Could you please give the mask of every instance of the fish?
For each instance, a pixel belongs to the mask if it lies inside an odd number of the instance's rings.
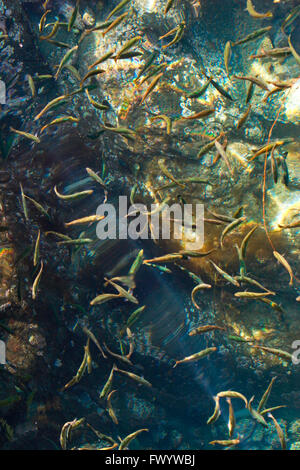
[[[104,399],[109,392],[112,386],[114,370],[115,372],[116,368],[115,363],[112,368],[109,376],[108,379],[103,387],[103,388],[100,394],[100,399]]]
[[[32,299],[35,300],[37,295],[37,292],[41,277],[43,269],[44,263],[43,265],[43,261],[41,261],[41,266],[39,271],[33,283],[32,290]]]
[[[132,363],[128,357],[114,353],[109,349],[105,342],[103,342],[104,345],[107,352],[113,357],[127,364],[128,365],[132,365]]]
[[[84,422],[85,418],[82,418],[78,420],[76,417],[73,421],[65,423],[62,428],[61,430],[60,437],[60,443],[63,450],[66,450],[67,448],[67,442],[70,436],[71,430],[77,427]]]
[[[55,75],[54,74],[54,79],[57,80],[59,75],[63,68],[66,63],[70,60],[72,56],[78,49],[78,45],[75,46],[66,52],[66,53],[63,57],[59,65]]]
[[[252,407],[252,401],[254,400],[254,396],[249,400],[247,408],[249,411],[254,420],[261,424],[265,427],[267,428],[268,426],[268,424],[262,415],[256,410]]]
[[[246,104],[248,104],[250,102],[253,95],[254,90],[254,86],[255,86],[253,82],[250,82],[248,86],[246,97]]]
[[[255,341],[253,340],[248,340],[240,336],[234,335],[228,335],[228,339],[236,342],[247,343]]]
[[[272,26],[269,26],[256,30],[245,37],[233,43],[232,42],[232,46],[235,46],[247,43],[253,40],[257,39],[265,34],[272,29]]]
[[[123,297],[119,294],[101,294],[97,296],[90,302],[90,305],[99,305],[104,303],[110,300]]]
[[[114,59],[116,61],[126,52],[140,42],[142,38],[141,36],[137,36],[127,41],[124,45],[115,56]]]
[[[112,22],[102,33],[103,38],[108,32],[109,32],[117,26],[128,16],[128,12],[125,12],[125,13],[121,15]]]
[[[268,295],[275,295],[275,293],[273,292],[264,292],[260,293],[254,292],[243,291],[241,292],[237,292],[233,295],[236,297],[243,298],[256,299],[260,297],[264,297]]]
[[[205,326],[200,326],[196,328],[195,328],[188,333],[190,335],[188,336],[193,336],[215,330],[225,331],[225,329],[226,328],[215,325],[203,325]]]
[[[297,17],[300,13],[300,5],[298,5],[287,15],[282,24],[281,27],[282,32],[284,33],[284,29],[292,23]]]
[[[94,428],[88,423],[86,423],[89,428],[94,432],[99,439],[108,441],[109,442],[113,445],[116,444],[116,441],[112,438],[111,437],[104,434],[100,432]]]
[[[158,164],[161,170],[164,174],[168,178],[173,182],[183,189],[185,189],[185,185],[181,183],[176,179],[175,178],[168,170],[165,165],[162,159],[159,159],[158,162]]]
[[[159,74],[167,65],[167,63],[163,63],[157,66],[153,66],[149,69],[148,74],[143,77],[139,83],[140,84],[135,83],[135,85],[137,89],[140,88],[143,83],[155,75]]]
[[[36,201],[32,198],[31,198],[28,196],[24,194],[24,198],[25,198],[32,202],[38,211],[42,213],[44,215],[48,217],[49,217],[49,215],[47,211],[43,208],[43,206]]]
[[[103,55],[92,64],[88,67],[88,70],[90,70],[96,66],[104,62],[110,58],[114,55],[114,50],[108,52]]]
[[[54,119],[54,120],[47,124],[42,127],[40,133],[42,133],[48,128],[51,126],[56,125],[67,122],[73,122],[77,123],[79,122],[79,118],[76,118],[72,116],[62,116],[62,117]]]
[[[261,289],[265,291],[270,295],[275,295],[275,292],[271,291],[268,289],[264,287],[264,286],[254,279],[250,278],[249,276],[245,276],[245,274],[242,275],[233,277],[238,281],[239,281],[242,283],[247,283],[251,285],[254,285]]]
[[[180,23],[177,28],[177,31],[173,39],[167,44],[162,46],[162,49],[165,49],[175,44],[181,40],[184,34],[184,31],[186,27],[186,23],[184,21]],[[166,34],[165,36],[162,37],[166,37]],[[160,39],[162,38],[161,36]]]
[[[149,432],[149,430],[147,429],[140,429],[140,430],[133,432],[135,433],[130,434],[123,439],[120,444],[118,450],[124,450],[128,446],[131,441],[137,437],[140,433],[145,432]]]
[[[215,108],[213,107],[209,108],[208,108],[194,114],[189,116],[183,117],[180,118],[180,122],[182,120],[191,120],[200,119],[208,116],[214,113],[215,112]]]
[[[197,155],[197,159],[199,159],[203,156],[214,147],[215,147],[215,142],[217,138],[216,138],[201,147],[198,152]]]
[[[77,200],[85,197],[89,195],[93,194],[94,191],[92,190],[87,190],[71,194],[66,195],[59,193],[56,186],[54,186],[54,191],[58,198],[69,201],[70,200]]]
[[[70,32],[72,29],[75,23],[78,13],[80,4],[80,0],[76,0],[75,8],[74,8],[69,20],[68,25],[67,31]]]
[[[228,78],[229,78],[229,64],[232,52],[231,49],[231,41],[227,41],[225,46],[224,53],[224,61],[226,73]]]
[[[269,11],[265,13],[258,13],[255,9],[251,0],[247,0],[247,9],[249,14],[253,17],[259,19],[273,18],[273,15],[271,11]]]
[[[60,246],[63,245],[81,245],[88,244],[93,242],[93,240],[89,238],[79,238],[77,239],[71,239],[56,243]]]
[[[271,392],[273,384],[277,377],[276,376],[272,378],[270,383],[263,395],[259,403],[257,410],[259,412],[261,412],[265,406]]]
[[[226,400],[229,406],[229,418],[228,423],[229,437],[231,438],[233,435],[235,428],[236,422],[233,407],[231,401],[232,400],[228,397],[227,396]]]
[[[289,273],[290,277],[289,285],[292,286],[293,284],[294,277],[291,266],[289,264],[286,260],[281,254],[276,251],[272,251],[274,256],[287,271]]]
[[[38,120],[39,119],[48,111],[55,106],[59,104],[61,104],[67,100],[67,95],[62,95],[50,101],[40,112],[34,119],[34,121]]]
[[[118,425],[118,420],[112,406],[111,402],[111,398],[114,393],[118,391],[116,390],[112,390],[109,394],[107,398],[107,402],[108,410],[109,415],[114,423],[114,424]]]
[[[39,255],[40,239],[40,231],[39,229],[35,245],[33,261],[34,268],[38,263],[39,259]]]
[[[274,48],[266,50],[262,49],[262,52],[259,53],[254,55],[250,55],[248,59],[265,58],[265,57],[276,58],[285,57],[291,54],[291,50],[290,47],[283,47],[279,48]]]
[[[154,89],[163,75],[163,73],[160,73],[154,78],[150,84],[142,97],[142,98],[139,104],[141,105],[147,98],[149,95]]]
[[[80,87],[82,87],[85,81],[92,77],[93,77],[100,74],[105,73],[105,70],[101,69],[94,69],[96,70],[91,70],[87,72],[87,73],[82,79],[80,83]]]
[[[251,104],[249,104],[248,108],[244,114],[242,115],[237,124],[237,129],[239,129],[243,126],[247,119],[250,113],[251,109]]]
[[[226,226],[222,232],[220,238],[220,245],[222,249],[223,247],[223,243],[225,236],[242,223],[246,220],[246,217],[241,217],[237,219],[236,219]]]
[[[105,21],[107,21],[113,16],[117,13],[129,3],[130,3],[131,0],[122,0],[111,12],[108,16]]]
[[[166,15],[170,9],[171,9],[174,4],[175,0],[167,0],[166,5],[164,11],[164,15]]]
[[[248,401],[246,397],[242,394],[238,392],[229,390],[227,391],[218,392],[217,397],[221,398],[225,397],[234,398],[239,398],[244,401],[244,402],[247,408],[248,404]]]
[[[220,154],[224,160],[229,171],[232,177],[233,173],[233,172],[228,159],[226,152],[224,148],[218,141],[217,139],[216,141],[215,139],[214,144]]]
[[[167,254],[162,256],[150,259],[147,259],[143,261],[143,264],[153,263],[164,263],[173,262],[184,258],[182,254],[178,253],[170,253],[172,254]]]
[[[212,261],[210,259],[209,261],[214,267],[221,276],[225,279],[232,284],[237,287],[240,287],[240,285],[237,280],[234,279],[234,278],[224,271]]]
[[[232,76],[236,79],[249,81],[266,91],[269,91],[269,88],[267,84],[260,78],[254,76],[248,75],[250,76],[240,76],[234,75]]]
[[[291,361],[292,359],[292,355],[289,353],[285,351],[278,349],[268,347],[257,345],[250,346],[259,349],[263,350],[261,351],[267,352],[274,355],[279,357],[287,361]]]
[[[201,310],[201,309],[197,303],[196,303],[195,299],[195,295],[198,291],[199,290],[211,288],[211,285],[203,283],[199,284],[192,290],[191,295],[191,299],[194,306],[199,310]]]
[[[252,162],[258,156],[276,148],[277,147],[282,145],[286,142],[283,140],[279,140],[266,145],[265,145],[258,149],[254,154],[249,160],[249,162]]]
[[[71,46],[69,44],[52,39],[48,39],[45,41],[51,44],[56,46],[57,47],[68,49],[71,49]],[[52,79],[52,76],[51,77]]]
[[[133,81],[136,83],[142,75],[146,72],[156,59],[157,58],[159,54],[158,51],[154,50],[149,56],[144,65],[139,72],[137,76]]]
[[[279,439],[281,444],[282,450],[286,450],[287,446],[285,437],[283,429],[282,429],[277,421],[271,413],[269,411],[268,416],[268,417],[272,419],[274,423]]]
[[[197,361],[207,356],[213,352],[214,352],[218,349],[215,347],[209,347],[199,352],[185,358],[181,360],[175,361],[173,368],[177,367],[177,365],[190,362]]]
[[[297,220],[297,221],[289,223],[290,224],[278,224],[278,226],[282,229],[288,229],[300,227],[300,220]]]
[[[214,445],[219,445],[229,447],[237,445],[240,443],[240,439],[233,439],[229,440],[216,440],[209,442],[209,444]]]
[[[211,83],[217,91],[226,98],[230,100],[230,101],[234,101],[234,100],[228,92],[218,83],[214,80],[212,78],[210,83]],[[209,78],[204,72],[204,74],[208,80],[208,78]]]
[[[204,94],[211,82],[213,78],[212,76],[208,78],[204,85],[190,93],[186,95],[188,99],[189,98],[198,98]]]
[[[80,225],[90,223],[98,222],[104,219],[106,217],[102,215],[92,215],[90,216],[89,216],[74,220],[65,224],[66,227],[77,225]]]
[[[152,384],[142,377],[139,376],[131,372],[123,370],[116,368],[116,372],[120,373],[133,380],[137,382],[142,385],[149,387],[152,387]]]
[[[286,158],[280,156],[280,161],[283,171],[283,182],[286,187],[288,187],[289,183],[289,174],[287,165],[286,160]]]
[[[39,39],[42,40],[46,40],[50,39],[55,36],[58,31],[60,24],[59,20],[57,20],[54,24],[52,29],[50,33],[48,35],[44,36],[40,36]]]
[[[40,20],[39,25],[39,32],[41,33],[43,31],[45,24],[47,15],[52,11],[50,10],[46,10],[43,14]]]
[[[111,280],[108,280],[106,277],[105,280],[117,290],[121,296],[126,298],[129,301],[133,303],[137,304],[139,303],[137,299],[131,294],[120,286]]]
[[[28,75],[26,76],[31,92],[33,99],[36,95],[36,90],[33,78],[32,77],[30,74],[26,74]]]
[[[91,178],[98,183],[104,188],[106,188],[107,187],[103,180],[91,169],[90,168],[86,168],[86,171]]]
[[[30,133],[14,129],[13,127],[10,127],[10,131],[14,133],[15,133],[20,136],[28,139],[33,141],[37,143],[39,143],[41,142],[40,138],[35,135],[34,135]]]
[[[104,352],[95,336],[86,326],[83,326],[82,329],[85,334],[92,340],[101,353],[104,359],[107,359],[107,357]]]
[[[220,399],[217,395],[216,397],[213,397],[213,398],[215,402],[215,408],[212,416],[207,420],[207,425],[212,424],[217,421],[221,414],[220,404],[219,403]]]
[[[22,184],[20,182],[21,195],[22,205],[25,218],[25,220],[27,220],[29,219],[28,215],[28,211],[27,207],[26,200],[24,193]]]
[[[132,265],[129,270],[128,274],[134,276],[135,276],[138,271],[142,265],[143,263],[144,255],[144,251],[142,248],[138,253]]]
[[[294,58],[298,64],[299,66],[300,64],[300,56],[297,52],[293,46],[291,42],[291,36],[288,36],[288,43],[292,54]]]
[[[162,114],[161,114],[151,117],[150,121],[153,122],[153,121],[158,119],[162,120],[166,123],[166,127],[167,135],[170,135],[171,133],[172,127],[172,123],[171,119],[167,116]]]

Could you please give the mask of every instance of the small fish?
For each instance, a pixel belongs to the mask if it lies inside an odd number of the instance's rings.
[[[290,280],[289,285],[292,286],[294,277],[291,267],[284,257],[276,251],[273,251],[273,253],[274,257],[278,260],[287,271],[288,272],[290,276]]]
[[[234,398],[239,398],[244,401],[244,402],[247,408],[248,404],[248,401],[245,396],[238,392],[229,390],[227,391],[218,392],[217,397],[221,398],[225,397]]]
[[[54,120],[47,124],[42,127],[40,133],[42,133],[48,128],[51,126],[56,125],[67,122],[73,122],[77,123],[79,122],[79,118],[76,118],[72,116],[62,116],[62,117],[54,119]]]
[[[39,230],[36,241],[35,246],[34,253],[33,262],[34,268],[38,263],[39,259],[39,255],[40,239],[40,230]]]
[[[100,399],[102,399],[106,397],[106,396],[109,392],[112,386],[114,370],[115,372],[116,368],[115,364],[114,364],[107,381],[104,386],[100,394]]]
[[[137,299],[131,294],[120,286],[111,280],[108,280],[106,277],[105,280],[117,290],[121,296],[126,298],[129,301],[133,303],[137,304],[139,303]]]
[[[283,429],[282,429],[277,421],[269,411],[268,415],[273,421],[279,438],[281,445],[282,449],[285,450],[286,450],[287,446],[285,437]]]
[[[285,351],[278,349],[267,347],[258,345],[254,345],[250,347],[253,347],[259,349],[260,349],[265,352],[267,352],[274,355],[279,357],[287,361],[291,361],[292,359],[292,355],[289,353]]]
[[[114,424],[118,425],[118,420],[112,406],[111,402],[111,398],[114,393],[118,391],[116,390],[112,390],[109,394],[107,398],[107,403],[108,411],[109,415],[114,423]]]
[[[128,274],[134,276],[135,276],[138,271],[142,265],[143,263],[144,255],[144,251],[142,250],[144,249],[140,250],[132,265],[129,270]]]
[[[237,287],[241,286],[240,285],[237,280],[234,279],[234,278],[224,271],[213,262],[214,261],[209,260],[209,261],[214,267],[221,276],[225,279],[232,284]]]
[[[76,3],[75,8],[74,8],[69,20],[68,25],[67,31],[70,32],[72,29],[74,25],[78,14],[80,2],[80,0],[76,0]]]
[[[197,157],[197,159],[199,159],[203,156],[214,147],[215,147],[215,142],[217,138],[216,138],[201,147],[198,152]]]
[[[220,154],[224,160],[229,171],[231,175],[232,176],[233,176],[233,172],[228,159],[226,152],[224,148],[218,141],[219,140],[215,140],[214,143],[215,146]]]
[[[94,191],[92,190],[87,190],[71,194],[66,195],[59,193],[55,185],[54,187],[54,191],[58,198],[65,200],[77,200],[85,197],[89,195],[93,194]]]
[[[83,77],[81,81],[80,86],[81,87],[83,86],[84,82],[90,78],[100,74],[105,73],[105,70],[101,69],[94,69],[96,70],[91,70]]]
[[[190,362],[197,361],[207,356],[213,352],[214,352],[218,349],[215,347],[211,347],[203,350],[190,356],[186,357],[185,358],[181,360],[175,361],[175,366],[174,364],[173,368],[177,367],[177,365],[184,363]]]
[[[41,33],[43,31],[45,24],[47,15],[52,11],[50,10],[46,10],[43,14],[40,20],[39,25],[39,32]]]
[[[89,238],[79,238],[77,239],[71,239],[56,243],[60,246],[63,245],[81,245],[88,244],[93,242],[93,240]]]
[[[173,254],[169,254],[154,258],[145,260],[143,262],[144,264],[153,263],[164,263],[173,262],[178,260],[183,259],[183,255],[179,253],[174,253],[176,254],[171,253]]]
[[[92,64],[88,67],[88,71],[89,70],[100,64],[104,62],[113,56],[114,52],[115,51],[109,51],[98,59]]]
[[[282,24],[281,27],[282,32],[284,32],[284,29],[292,23],[297,17],[300,13],[300,5],[298,5],[287,15]]]
[[[199,310],[201,310],[201,309],[197,303],[196,303],[195,299],[195,295],[199,290],[211,288],[211,285],[203,283],[200,283],[192,290],[191,295],[191,299],[194,306]]]
[[[65,423],[62,428],[61,430],[60,437],[60,443],[63,450],[66,450],[67,448],[67,442],[70,436],[70,431],[71,433],[72,428],[79,426],[84,420],[84,418],[83,418],[79,420],[78,421],[76,417],[73,421]]]
[[[171,9],[174,4],[174,1],[176,0],[167,0],[166,7],[165,5],[164,15],[166,15],[170,9]]]
[[[248,12],[252,17],[260,19],[271,18],[273,18],[273,15],[271,11],[269,11],[265,13],[258,13],[255,9],[251,0],[247,0],[247,8]]]
[[[103,38],[108,32],[109,32],[117,26],[128,16],[128,12],[125,12],[125,13],[121,15],[112,22],[102,33]]]
[[[106,111],[110,108],[109,107],[108,105],[99,103],[93,99],[89,93],[88,89],[86,89],[85,92],[87,96],[89,101],[92,105],[94,107],[99,110]]]
[[[166,123],[166,127],[167,135],[170,135],[171,133],[172,127],[172,123],[171,119],[168,116],[160,114],[152,117],[150,118],[151,122],[158,119],[162,120]]]
[[[24,212],[25,220],[28,220],[28,211],[25,197],[22,184],[20,182],[21,195],[23,211]]]
[[[257,77],[253,76],[240,76],[234,75],[233,77],[236,79],[242,80],[249,81],[253,83],[259,87],[267,91],[269,91],[269,88],[267,84],[261,79]]]
[[[67,227],[75,225],[78,225],[90,223],[98,222],[104,219],[106,217],[102,215],[92,215],[90,216],[89,216],[74,220],[65,224],[66,228]]]
[[[185,185],[181,183],[176,179],[175,178],[169,171],[166,167],[162,159],[159,159],[158,162],[158,164],[161,170],[164,174],[166,176],[172,181],[177,184],[177,185],[183,189],[185,189]]]
[[[115,370],[120,373],[128,377],[142,385],[149,386],[147,387],[152,387],[152,384],[143,378],[131,372],[122,370],[117,368]]]
[[[41,261],[41,266],[39,271],[33,283],[32,290],[32,298],[34,301],[37,295],[37,292],[38,288],[42,273],[43,269],[43,261]]]
[[[31,198],[28,196],[24,194],[24,198],[25,198],[32,202],[38,211],[42,213],[44,215],[48,217],[49,217],[48,213],[43,207],[43,206],[36,201],[32,198]]]
[[[227,396],[226,400],[229,406],[229,418],[228,423],[229,437],[231,438],[233,435],[235,428],[236,422],[233,407],[231,401],[232,400],[228,397]]]
[[[253,82],[250,82],[247,89],[246,100],[246,104],[248,104],[250,102],[253,95],[254,90],[254,86],[255,86]]]
[[[291,52],[294,58],[299,65],[300,65],[300,56],[297,52],[293,46],[291,42],[290,36],[288,36],[288,41]]]
[[[219,445],[229,447],[237,445],[240,443],[240,439],[233,439],[229,440],[216,440],[209,442],[209,444],[214,445]]]
[[[204,333],[211,331],[218,330],[225,331],[225,328],[215,325],[204,325],[206,326],[201,326],[194,329],[189,332],[189,336],[192,336]]]
[[[62,102],[65,102],[67,98],[67,95],[63,95],[54,99],[48,103],[34,119],[34,121],[38,120],[39,119],[48,111],[55,106],[59,104],[62,104]]]
[[[149,56],[145,63],[145,64],[140,71],[137,76],[134,80],[134,82],[137,82],[142,75],[146,72],[153,63],[158,56],[159,55],[158,51],[154,50]]]
[[[24,137],[37,143],[39,143],[41,142],[40,138],[35,135],[23,131],[17,130],[12,127],[10,127],[10,131],[15,133],[22,137]]]
[[[235,101],[234,100],[228,92],[218,83],[215,80],[211,79],[211,83],[217,91],[219,91],[220,94],[231,101]],[[208,80],[208,78],[209,78],[204,72],[204,74]]]
[[[171,41],[167,44],[163,46],[162,45],[162,49],[165,49],[179,42],[182,38],[183,37],[186,26],[186,23],[183,21],[178,27],[175,36],[172,41]]]
[[[51,31],[48,35],[44,36],[40,36],[39,39],[42,40],[46,40],[50,39],[55,36],[60,26],[60,23],[58,19],[54,24],[52,29]]]
[[[103,343],[107,352],[113,357],[127,364],[128,365],[132,365],[132,363],[129,358],[128,358],[125,356],[117,354],[111,351],[108,347],[104,341]]]
[[[213,78],[212,76],[209,78],[208,78],[204,85],[201,87],[192,92],[187,95],[187,98],[197,98],[203,95],[211,82]]]
[[[215,408],[212,416],[207,420],[207,425],[212,424],[217,421],[221,414],[220,405],[219,403],[220,399],[217,395],[216,397],[213,397],[213,398],[215,402]]]
[[[45,41],[51,44],[57,46],[55,47],[59,47],[67,49],[71,49],[71,46],[69,44],[61,42],[56,40],[50,39],[49,39]],[[52,79],[52,76],[51,77]]]
[[[265,406],[271,392],[271,391],[273,384],[277,377],[273,377],[269,385],[263,395],[259,403],[257,410],[259,412],[261,412]]]
[[[283,171],[283,182],[286,187],[288,187],[289,183],[289,174],[287,165],[285,157],[280,157],[280,161]]]
[[[139,43],[142,38],[141,36],[137,36],[127,41],[124,45],[115,56],[114,59],[116,61],[126,52],[133,47],[138,43]]]
[[[101,294],[96,297],[90,302],[90,305],[99,305],[104,303],[110,300],[122,297],[120,294]]]
[[[241,217],[237,219],[236,219],[233,221],[228,225],[225,228],[222,232],[220,238],[220,245],[222,249],[223,247],[223,243],[225,236],[242,223],[246,220],[246,217]]]
[[[245,274],[239,276],[235,276],[234,278],[242,283],[247,283],[251,285],[254,285],[259,288],[263,290],[269,294],[274,295],[275,295],[275,292],[273,292],[266,288],[256,280],[244,275]]]
[[[252,407],[252,401],[254,400],[254,396],[249,400],[248,405],[248,407],[247,407],[251,415],[254,419],[256,421],[261,424],[265,427],[268,427],[268,425],[263,416],[256,410]]]
[[[212,108],[208,108],[201,111],[192,115],[180,118],[180,120],[191,120],[200,119],[208,116],[214,113],[215,112],[215,108],[211,107]]]
[[[250,113],[251,109],[251,104],[249,104],[248,108],[244,114],[242,115],[237,124],[237,129],[239,129],[243,126],[247,119]]]
[[[117,13],[128,4],[131,0],[122,0],[111,12],[108,16],[105,21],[107,21],[113,16]]]
[[[106,188],[106,186],[102,179],[91,169],[90,168],[86,168],[86,170],[88,174],[92,179],[98,183],[104,188]]]
[[[107,357],[104,352],[95,336],[86,326],[83,326],[82,329],[85,334],[92,340],[101,353],[104,359],[107,359]]]
[[[94,428],[88,423],[86,423],[89,428],[94,432],[99,439],[104,440],[111,443],[112,445],[116,444],[116,443],[113,438],[102,433],[98,431]]]
[[[240,336],[234,335],[230,335],[229,334],[228,339],[236,342],[247,343],[253,342],[255,340],[248,340]]]
[[[251,33],[245,37],[240,40],[237,41],[231,44],[234,46],[246,43],[253,40],[257,39],[265,34],[272,29],[272,26],[268,26],[257,30]]]
[[[300,227],[300,220],[297,220],[297,221],[289,223],[290,224],[278,224],[278,226],[282,229],[287,229]]]
[[[32,77],[30,74],[26,74],[28,75],[26,76],[31,92],[33,99],[36,95],[36,90],[33,78]]]
[[[128,446],[130,442],[134,439],[142,432],[149,432],[149,430],[147,429],[141,429],[125,437],[121,442],[119,446],[118,450],[124,450]]]
[[[243,291],[241,292],[237,292],[233,295],[236,297],[243,298],[256,299],[260,297],[264,297],[268,295],[275,295],[275,293],[273,292],[264,292],[260,293],[254,292]]]
[[[139,104],[141,104],[146,100],[149,95],[154,89],[163,75],[163,73],[161,73],[157,75],[150,84],[146,91],[145,92]]]
[[[72,56],[78,49],[78,45],[75,46],[66,52],[59,65],[56,73],[54,76],[55,80],[57,80],[59,75],[63,68],[66,63],[70,60]]]
[[[224,55],[224,62],[227,76],[229,79],[229,64],[232,52],[231,49],[231,41],[227,41],[226,46],[225,44]]]

